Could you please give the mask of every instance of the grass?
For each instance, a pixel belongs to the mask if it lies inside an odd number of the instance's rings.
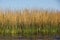
[[[4,12],[0,12],[0,35],[5,35],[18,36],[18,35],[23,36],[29,37],[30,36],[44,35],[52,35],[50,36],[54,35],[58,35],[56,34],[60,35],[60,30],[59,32],[60,28],[60,13],[56,11],[57,12],[53,11],[51,12],[44,10],[46,11],[42,10],[37,11],[39,10],[34,10],[28,11],[30,10],[23,10],[25,11],[20,12],[22,11],[13,11],[15,12],[11,11],[13,12],[9,11],[6,11],[4,15]]]

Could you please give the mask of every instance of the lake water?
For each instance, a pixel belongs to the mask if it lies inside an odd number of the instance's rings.
[[[60,36],[56,36],[52,37],[51,35],[51,37],[45,36],[33,37],[35,38],[31,37],[27,37],[17,36],[11,37],[13,36],[0,36],[0,40],[60,40]]]

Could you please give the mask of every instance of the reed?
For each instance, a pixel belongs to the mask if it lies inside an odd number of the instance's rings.
[[[39,34],[44,35],[52,35],[50,34],[54,35],[59,34],[60,36],[60,31],[59,33],[60,27],[60,12],[58,12],[52,11],[52,12],[41,10],[37,11],[39,10],[23,10],[25,11],[20,12],[22,11],[15,12],[17,11],[13,12],[14,11],[10,12],[12,11],[2,12],[0,12],[0,34],[5,35],[9,34],[10,35],[19,35],[26,36],[31,35],[29,36],[35,35],[39,35],[37,34],[41,35]],[[5,14],[4,15],[4,13],[5,13]]]

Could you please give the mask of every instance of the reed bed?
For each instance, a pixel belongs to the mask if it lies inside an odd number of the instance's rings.
[[[13,11],[15,12],[11,11],[0,12],[0,35],[5,35],[18,36],[31,36],[44,35],[52,35],[50,36],[55,35],[60,35],[60,12],[52,11],[51,12],[44,10],[26,10],[22,11]]]

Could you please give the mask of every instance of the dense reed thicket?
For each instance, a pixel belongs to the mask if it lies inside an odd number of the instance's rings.
[[[15,36],[13,35],[27,36],[31,36],[44,35],[58,35],[56,34],[60,35],[60,12],[53,11],[39,10],[26,10],[22,11],[13,11],[15,12],[11,11],[4,11],[6,12],[2,11],[4,12],[0,11],[0,35],[10,35]]]

